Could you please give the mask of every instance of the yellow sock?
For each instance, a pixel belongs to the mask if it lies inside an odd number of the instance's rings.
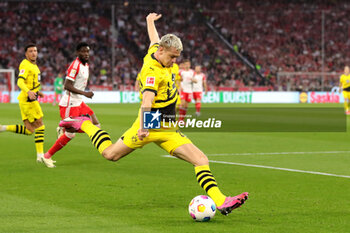
[[[99,152],[101,155],[102,153],[102,152],[112,144],[109,134],[105,131],[92,124],[91,121],[84,121],[82,124],[81,128],[89,137],[92,143]]]
[[[38,155],[43,155],[44,151],[44,135],[45,127],[43,124],[42,126],[36,129],[35,130],[35,143],[37,154]]]
[[[6,127],[6,131],[17,133],[17,134],[30,135],[32,134],[32,132],[28,130],[25,126],[21,125],[7,125]]]
[[[195,172],[197,180],[200,185],[207,193],[213,200],[217,206],[221,206],[224,203],[226,196],[222,194],[218,187],[214,177],[212,174],[208,165],[202,165],[204,166],[199,166],[195,167]]]
[[[346,101],[344,101],[344,107],[346,113],[349,109],[349,103]]]

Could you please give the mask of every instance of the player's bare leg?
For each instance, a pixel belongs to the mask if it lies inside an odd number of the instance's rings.
[[[196,167],[196,166],[200,166],[209,165],[209,162],[207,156],[197,147],[193,144],[189,143],[176,148],[173,154],[178,158],[186,161],[192,164]]]
[[[241,206],[245,201],[248,197],[248,193],[246,192],[233,197],[227,196],[221,193],[219,189],[215,179],[210,170],[209,165],[209,161],[206,155],[193,144],[189,143],[181,146],[175,149],[173,155],[194,165],[197,180],[200,185],[208,194],[214,201],[218,209],[221,213],[225,215],[229,214],[232,210]]]
[[[113,161],[117,161],[130,153],[134,151],[134,149],[132,149],[125,145],[122,139],[120,139],[114,144],[113,144],[107,148],[102,152],[102,156],[108,160]]]

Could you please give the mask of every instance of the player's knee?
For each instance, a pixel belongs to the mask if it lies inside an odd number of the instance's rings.
[[[103,151],[102,154],[104,158],[110,161],[116,162],[117,161],[121,158],[121,155],[118,153],[114,152],[111,150],[106,149],[106,150]]]

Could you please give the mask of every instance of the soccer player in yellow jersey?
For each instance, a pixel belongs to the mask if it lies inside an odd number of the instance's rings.
[[[344,72],[340,77],[339,91],[341,91],[342,89],[344,100],[344,108],[347,115],[349,115],[350,113],[349,109],[350,107],[350,71],[349,66],[345,66],[344,71]]]
[[[81,129],[89,136],[93,144],[105,158],[112,161],[116,161],[127,155],[136,149],[140,148],[149,143],[153,142],[174,156],[190,163],[194,166],[195,173],[197,180],[200,185],[214,201],[218,209],[222,214],[226,215],[236,208],[242,205],[248,197],[248,193],[243,193],[233,197],[225,196],[220,190],[215,179],[210,170],[208,159],[204,153],[199,149],[184,135],[179,130],[153,129],[144,128],[143,113],[152,110],[153,112],[170,115],[175,114],[175,108],[178,94],[172,73],[171,68],[182,51],[182,42],[178,37],[172,34],[164,35],[160,40],[154,22],[162,16],[155,13],[150,13],[146,19],[149,38],[151,43],[147,54],[144,58],[144,62],[140,75],[140,87],[142,103],[139,115],[130,129],[128,129],[116,143],[112,144],[108,133],[93,125],[89,119],[85,117],[81,117],[74,119],[67,119],[60,122],[60,126],[77,130]]]
[[[139,83],[140,77],[140,73],[138,73],[136,78],[134,86],[134,90],[138,92],[140,89],[140,81]]]
[[[44,150],[44,136],[45,126],[42,121],[43,113],[39,104],[37,100],[38,96],[42,97],[44,96],[40,89],[40,71],[36,63],[38,54],[37,48],[35,44],[28,44],[25,48],[25,59],[21,63],[19,67],[19,74],[17,84],[21,91],[18,97],[21,114],[24,125],[3,125],[0,127],[0,131],[6,131],[13,132],[18,134],[27,135],[31,135],[35,132],[35,143],[37,155],[37,162],[42,162],[42,158]]]
[[[178,97],[176,105],[176,110],[178,110],[181,103],[180,93],[181,83],[181,77],[179,73],[179,66],[175,63],[174,63],[171,69],[172,75],[174,76],[175,82],[176,87],[178,92]]]

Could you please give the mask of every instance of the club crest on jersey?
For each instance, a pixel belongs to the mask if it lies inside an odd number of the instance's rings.
[[[72,69],[69,75],[70,77],[74,77],[76,73],[76,70]]]
[[[21,69],[19,75],[21,75],[25,73],[25,69]]]
[[[146,86],[154,86],[155,84],[155,77],[147,77],[146,82]]]

